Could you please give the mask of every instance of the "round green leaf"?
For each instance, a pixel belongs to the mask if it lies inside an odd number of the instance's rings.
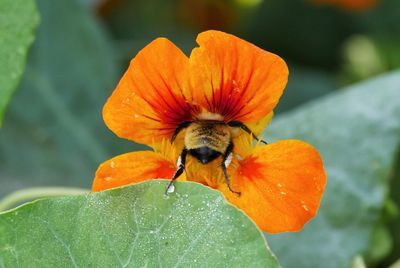
[[[0,85],[0,125],[1,125],[4,112],[13,92],[16,88],[25,68],[25,63],[28,50],[34,39],[34,32],[39,22],[39,17],[34,0],[0,0]]]
[[[175,192],[166,197],[164,195],[166,181],[155,180],[130,186],[88,195],[40,200],[0,215],[0,266],[11,267],[187,267],[195,266],[214,267],[279,267],[277,260],[269,249],[261,232],[245,214],[229,204],[219,192],[196,183],[176,183]]]

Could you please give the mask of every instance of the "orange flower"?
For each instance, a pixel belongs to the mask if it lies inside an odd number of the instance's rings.
[[[376,5],[377,4],[377,0],[310,0],[317,4],[330,4],[335,5],[341,8],[349,10],[359,10],[359,11],[368,9]]]
[[[93,192],[156,178],[171,178],[179,174],[178,180],[188,180],[202,183],[222,192],[230,202],[240,208],[252,218],[262,230],[272,233],[300,230],[317,212],[325,185],[326,177],[320,156],[313,147],[301,141],[286,140],[266,145],[252,142],[271,119],[273,110],[282,94],[288,78],[288,68],[281,58],[232,35],[216,31],[207,31],[199,34],[197,41],[199,45],[188,58],[171,42],[163,38],[156,39],[138,53],[104,107],[103,114],[106,125],[120,137],[151,145],[155,151],[133,152],[118,156],[101,164],[96,173],[93,185]]]

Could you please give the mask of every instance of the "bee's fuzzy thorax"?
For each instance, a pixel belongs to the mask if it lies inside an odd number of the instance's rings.
[[[227,147],[231,139],[230,131],[229,127],[223,124],[218,124],[212,123],[205,121],[201,121],[194,123],[187,128],[185,136],[185,145],[188,150],[197,149],[203,147],[207,147],[213,150],[222,154],[225,153]]]

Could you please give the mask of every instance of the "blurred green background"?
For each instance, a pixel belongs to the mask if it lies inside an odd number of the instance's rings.
[[[327,197],[316,222],[309,224],[305,233],[313,235],[284,235],[268,236],[271,248],[285,267],[388,267],[400,259],[400,219],[398,210],[400,199],[400,93],[400,73],[395,70],[400,68],[400,0],[382,0],[372,7],[361,10],[348,10],[334,4],[321,5],[307,0],[146,0],[73,0],[63,1],[37,0],[40,19],[35,40],[29,52],[25,73],[7,109],[0,133],[0,198],[18,189],[37,186],[72,186],[89,188],[96,168],[102,162],[115,155],[146,148],[118,138],[107,129],[101,118],[101,109],[130,61],[141,48],[156,37],[166,36],[188,54],[194,46],[197,33],[209,29],[217,29],[232,33],[283,57],[289,65],[290,72],[289,83],[276,110],[277,124],[272,126],[272,137],[278,139],[287,136],[308,140],[318,148],[320,144],[328,171]],[[379,158],[382,167],[374,166],[374,162],[360,160],[360,171],[352,183],[338,181],[335,159],[341,159],[344,166],[359,156],[345,151],[352,150],[353,141],[368,141],[359,144],[355,151]],[[310,135],[300,129],[316,114],[321,112],[323,117],[311,121],[309,129],[315,129],[321,120],[321,126]],[[325,210],[334,207],[333,217],[342,218],[340,225],[323,218]],[[357,111],[358,105],[371,106],[371,114],[359,117]],[[296,131],[283,134],[277,130],[286,128],[280,122],[296,125]],[[342,138],[346,142],[351,142],[335,149],[335,144],[341,144],[341,130],[353,139]],[[388,72],[390,76],[380,78],[375,82],[362,82]],[[324,109],[338,113],[337,120],[334,113],[324,117]],[[352,226],[358,213],[364,215]],[[368,179],[368,185],[358,186],[359,182],[365,183],[364,177]],[[324,136],[333,129],[339,134]],[[296,120],[296,114],[302,112],[304,116]],[[361,191],[365,199],[356,199]]]

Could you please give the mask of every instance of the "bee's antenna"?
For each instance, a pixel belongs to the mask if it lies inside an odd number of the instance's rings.
[[[227,123],[229,127],[238,127],[242,129],[246,132],[252,135],[252,136],[258,143],[259,141],[265,144],[269,144],[267,142],[263,140],[258,138],[245,124],[239,121],[232,121]]]
[[[172,144],[175,140],[178,135],[182,130],[186,128],[192,124],[192,121],[185,121],[181,123],[180,123],[175,130],[172,136],[170,141],[171,143]]]

